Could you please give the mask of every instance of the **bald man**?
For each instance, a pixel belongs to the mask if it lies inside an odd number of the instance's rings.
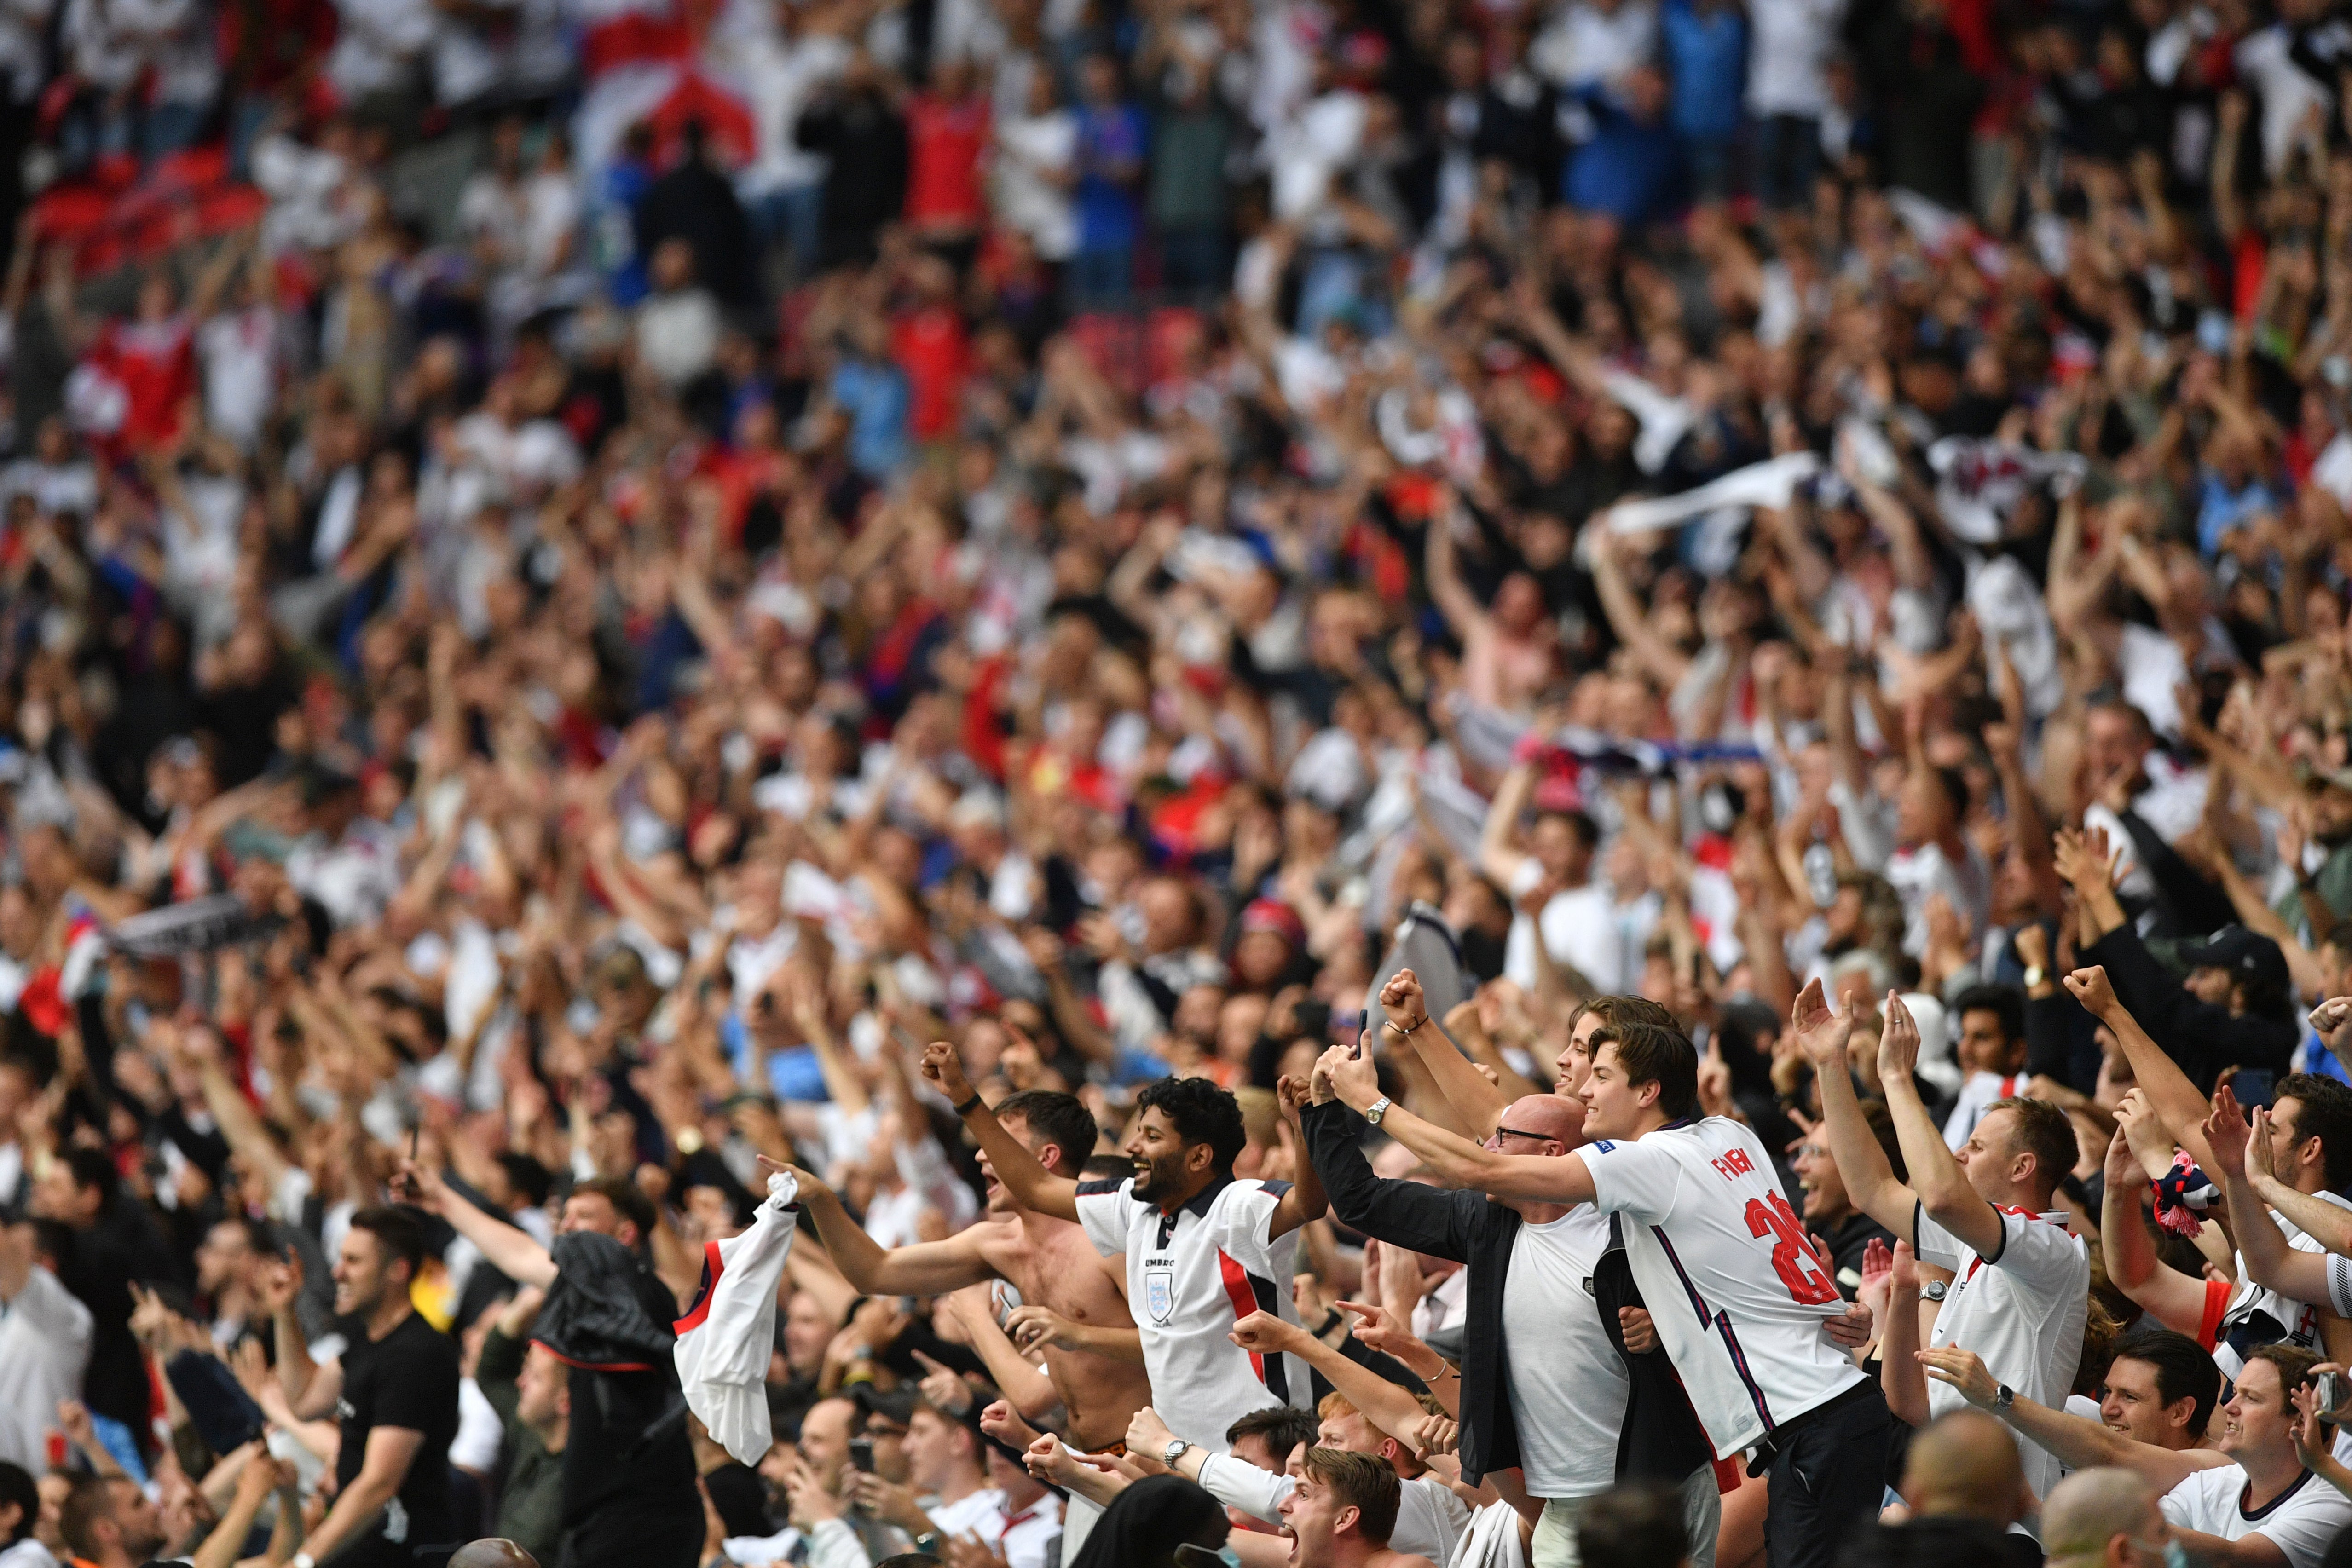
[[[2161,1510],[2158,1494],[2146,1478],[2120,1467],[2096,1467],[2074,1472],[2053,1489],[2042,1510],[2041,1530],[2048,1568],[2162,1568],[2173,1532]]]
[[[1332,1095],[1328,1081],[1318,1074],[1302,1122],[1311,1157],[1341,1220],[1369,1236],[1425,1255],[1463,1262],[1467,1276],[1459,1456],[1467,1479],[1516,1467],[1523,1470],[1528,1492],[1547,1504],[1531,1554],[1536,1568],[1573,1563],[1575,1526],[1585,1504],[1617,1483],[1629,1386],[1628,1363],[1589,1288],[1610,1245],[1610,1221],[1591,1207],[1491,1197],[1375,1176],[1360,1147],[1365,1123]],[[1576,1099],[1538,1093],[1511,1101],[1496,1119],[1486,1146],[1517,1155],[1561,1156],[1583,1146],[1583,1104]],[[1696,1568],[1711,1568],[1721,1505],[1703,1452],[1666,1475],[1654,1469],[1625,1469],[1622,1476],[1683,1485],[1696,1474],[1705,1485],[1685,1489],[1685,1515]]]
[[[2032,1539],[2010,1530],[2031,1512],[2035,1501],[2026,1483],[2015,1438],[2001,1423],[1970,1408],[1945,1415],[1919,1430],[1910,1442],[1899,1491],[1910,1517],[1902,1523],[1873,1526],[1844,1561],[1850,1568],[1999,1568],[2040,1564],[2042,1558]]]
[[[458,1548],[450,1557],[448,1568],[541,1568],[537,1559],[513,1541],[501,1538],[485,1538],[471,1542]]]

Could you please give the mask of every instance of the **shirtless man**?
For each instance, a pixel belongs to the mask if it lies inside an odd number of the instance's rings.
[[[1098,1451],[1120,1445],[1133,1414],[1152,1398],[1138,1333],[1126,1304],[1124,1258],[1100,1256],[1079,1224],[1014,1206],[983,1150],[979,1159],[986,1182],[986,1218],[949,1239],[885,1250],[866,1234],[822,1180],[795,1168],[802,1199],[837,1268],[857,1291],[877,1295],[939,1295],[996,1279],[1005,1281],[1021,1293],[1024,1351],[1042,1348],[1053,1393],[1066,1412],[1068,1443],[1082,1451]],[[1029,1090],[1008,1096],[997,1108],[997,1118],[1048,1172],[1076,1179],[1100,1135],[1092,1116],[1073,1095]],[[1064,1561],[1074,1560],[1095,1510],[1077,1508],[1076,1498],[1065,1529]],[[1051,1402],[1014,1400],[1020,1415],[1032,1422],[1044,1418]],[[1006,1394],[1014,1396],[1016,1382],[1005,1382]]]

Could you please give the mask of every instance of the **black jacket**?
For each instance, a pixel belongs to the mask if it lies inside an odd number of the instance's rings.
[[[1375,1176],[1361,1153],[1362,1120],[1342,1103],[1305,1106],[1301,1122],[1312,1162],[1339,1220],[1362,1233],[1427,1255],[1459,1261],[1467,1268],[1459,1457],[1465,1479],[1475,1486],[1486,1472],[1519,1467],[1522,1462],[1509,1401],[1507,1353],[1503,1342],[1503,1280],[1522,1218],[1517,1211],[1477,1192],[1454,1191]]]
[[[2221,1070],[2231,1066],[2286,1071],[2300,1037],[2300,1024],[2291,1017],[2268,1018],[2251,1014],[2232,1015],[2227,1007],[2198,1001],[2151,954],[2128,921],[2084,950],[2077,960],[2082,966],[2104,966],[2116,998],[2157,1045],[2177,1062],[2203,1093],[2210,1094]]]

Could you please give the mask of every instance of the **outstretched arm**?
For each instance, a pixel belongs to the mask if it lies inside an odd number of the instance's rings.
[[[545,1288],[553,1284],[559,1272],[548,1249],[529,1234],[450,1191],[437,1173],[427,1172],[410,1160],[403,1159],[399,1179],[414,1202],[419,1207],[446,1219],[457,1233],[473,1242],[490,1264],[520,1284]]]
[[[1931,1378],[1956,1387],[1971,1405],[2000,1419],[2052,1454],[2071,1470],[2105,1465],[2125,1468],[2142,1475],[2160,1495],[2197,1471],[2231,1462],[2218,1451],[2205,1449],[2170,1450],[2130,1439],[2095,1421],[2055,1410],[2019,1395],[2006,1406],[1998,1402],[1998,1384],[1974,1352],[1955,1345],[1916,1353]]]
[[[1569,1204],[1592,1201],[1595,1191],[1591,1173],[1581,1155],[1574,1153],[1560,1156],[1513,1156],[1494,1153],[1392,1104],[1384,1113],[1380,1129],[1423,1158],[1437,1174],[1458,1186],[1499,1197]],[[1318,1071],[1328,1074],[1339,1098],[1360,1113],[1381,1098],[1372,1061],[1348,1056],[1345,1048],[1334,1046],[1318,1062]]]
[[[1426,1413],[1416,1396],[1401,1385],[1390,1381],[1307,1333],[1303,1327],[1260,1310],[1239,1322],[1229,1336],[1239,1348],[1259,1354],[1295,1354],[1304,1358],[1376,1427],[1419,1449],[1412,1440]]]
[[[963,1074],[954,1046],[936,1040],[925,1049],[921,1071],[948,1098],[972,1134],[1001,1182],[1021,1207],[1077,1224],[1076,1182],[1047,1171],[1028,1149],[1006,1130],[972,1089]]]
[[[993,1278],[993,1270],[981,1253],[977,1228],[970,1228],[944,1240],[884,1249],[847,1212],[836,1193],[809,1172],[792,1166],[802,1205],[809,1213],[835,1267],[861,1294],[930,1296],[942,1294]]]
[[[2250,1127],[2231,1089],[2225,1084],[2216,1094],[2213,1112],[2201,1129],[2213,1151],[2232,1219],[2234,1236],[2245,1259],[2247,1273],[2258,1283],[2300,1301],[2326,1302],[2329,1300],[2326,1255],[2295,1249],[2269,1219],[2254,1184],[2256,1176],[2271,1179],[2268,1113],[2258,1106]]]

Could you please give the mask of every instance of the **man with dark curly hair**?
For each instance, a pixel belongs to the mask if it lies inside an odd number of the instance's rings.
[[[1003,1126],[966,1081],[955,1048],[940,1041],[927,1049],[922,1071],[953,1103],[1013,1201],[1023,1207],[1081,1223],[1102,1256],[1125,1253],[1129,1295],[1159,1414],[1174,1437],[1169,1451],[1150,1456],[1171,1466],[1186,1446],[1223,1448],[1223,1434],[1236,1416],[1255,1408],[1311,1401],[1307,1368],[1293,1356],[1258,1356],[1235,1347],[1227,1337],[1236,1322],[1261,1309],[1297,1321],[1289,1286],[1297,1229],[1327,1208],[1322,1189],[1309,1168],[1299,1184],[1234,1178],[1232,1166],[1246,1142],[1242,1113],[1234,1093],[1202,1078],[1165,1078],[1141,1091],[1124,1153],[1133,1163],[1133,1176],[1119,1180],[1079,1181],[1050,1172]]]

